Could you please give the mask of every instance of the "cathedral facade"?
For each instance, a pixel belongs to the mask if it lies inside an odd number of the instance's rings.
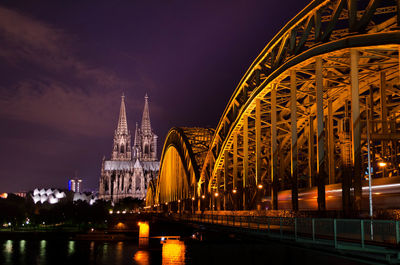
[[[131,135],[128,128],[124,95],[122,96],[119,117],[117,127],[114,134],[113,144],[110,161],[103,158],[99,186],[99,198],[116,202],[122,199],[129,197],[141,199],[145,198],[149,182],[157,177],[159,169],[159,162],[157,158],[157,135],[152,131],[150,119],[148,98],[146,94],[141,126],[136,123],[133,146],[131,143]]]

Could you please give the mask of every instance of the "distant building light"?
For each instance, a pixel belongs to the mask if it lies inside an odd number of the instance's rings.
[[[234,188],[232,191],[233,194],[236,194],[237,192],[236,188],[235,190]]]
[[[219,195],[218,191],[217,193],[216,191],[214,195],[216,196],[214,197],[216,197],[220,196]]]
[[[75,192],[82,192],[82,179],[75,178],[68,180],[68,190]]]
[[[263,187],[263,185],[262,184],[258,184],[257,188],[258,186],[258,189],[262,189]]]
[[[7,193],[2,193],[1,195],[0,193],[0,198],[7,199],[8,195]]]

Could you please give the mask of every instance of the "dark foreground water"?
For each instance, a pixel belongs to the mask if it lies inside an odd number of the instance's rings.
[[[147,247],[140,249],[137,241],[111,242],[79,241],[74,241],[66,239],[51,240],[19,239],[8,240],[0,239],[0,265],[18,265],[16,264],[28,265],[43,264],[47,265],[78,264],[102,264],[106,265],[133,264],[145,265],[152,264],[172,264],[176,265],[185,264],[268,264],[339,264],[343,265],[350,264],[360,264],[355,261],[350,261],[339,257],[305,249],[273,243],[258,243],[246,240],[226,239],[217,241],[213,240],[200,242],[196,241],[171,241],[161,245],[159,239],[151,239]]]

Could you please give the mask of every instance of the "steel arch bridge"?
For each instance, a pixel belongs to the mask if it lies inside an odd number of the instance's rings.
[[[179,128],[172,128],[169,132],[165,141],[162,153],[160,171],[155,185],[152,186],[152,189],[149,189],[146,198],[146,206],[163,205],[170,203],[170,207],[176,207],[178,202],[189,207],[193,202],[192,198],[201,191],[197,191],[197,184],[200,179],[200,165],[202,165],[209,148],[209,143],[215,130],[206,128],[195,128],[181,127]]]
[[[186,179],[194,191],[175,191],[167,196],[168,188],[164,185],[162,168],[169,167],[165,158],[172,129],[165,144],[157,188],[158,202],[176,201],[191,196],[196,200],[207,200],[211,206],[220,209],[254,209],[262,198],[270,198],[270,207],[277,209],[286,206],[280,203],[281,199],[289,201],[292,209],[297,210],[305,205],[299,198],[299,188],[314,188],[317,192],[312,203],[320,210],[325,210],[329,205],[325,190],[326,184],[340,184],[343,210],[361,210],[362,187],[367,167],[367,154],[371,154],[374,178],[399,176],[399,159],[400,87],[399,80],[400,2],[392,0],[384,1],[372,0],[368,1],[344,0],[322,1],[318,0],[312,2],[284,26],[262,51],[240,81],[226,107],[210,142],[204,159],[193,168],[194,172],[186,176],[197,176]],[[287,189],[292,191],[278,196],[278,191]],[[375,165],[379,162],[385,162],[386,167],[380,168]],[[367,153],[367,135],[372,147]],[[186,156],[178,152],[181,161],[187,161]]]

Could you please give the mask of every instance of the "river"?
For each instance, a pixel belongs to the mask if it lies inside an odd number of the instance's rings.
[[[87,241],[76,241],[65,238],[61,239],[0,239],[0,265],[59,265],[66,264],[76,265],[80,264],[119,265],[137,264],[141,265],[168,264],[180,265],[187,264],[272,264],[335,264],[348,265],[360,263],[332,255],[307,249],[284,245],[274,242],[258,242],[253,240],[236,238],[232,235],[225,235],[220,237],[210,236],[208,240],[201,241],[191,240],[180,241],[176,240],[168,240],[165,244],[161,244],[159,238],[150,239],[148,246],[139,247],[138,240],[134,240],[115,242]]]

